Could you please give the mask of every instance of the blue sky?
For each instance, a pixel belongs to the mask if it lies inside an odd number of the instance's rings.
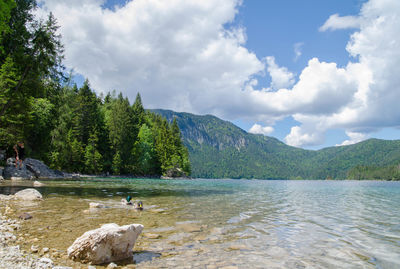
[[[97,92],[106,92],[115,89],[122,92],[132,100],[137,92],[141,93],[145,106],[149,108],[161,108],[203,114],[212,114],[233,122],[245,130],[273,136],[293,146],[314,149],[330,146],[352,144],[372,137],[396,140],[399,136],[400,116],[396,100],[400,97],[398,71],[400,64],[399,46],[400,42],[400,0],[331,0],[327,1],[307,0],[300,1],[210,0],[199,1],[193,0],[109,0],[105,2],[100,0],[69,1],[65,0],[44,0],[39,13],[52,11],[58,20],[65,45],[66,66],[75,70],[78,83],[87,77]]]
[[[346,65],[349,60],[349,56],[345,48],[353,29],[322,33],[318,30],[331,15],[337,13],[341,15],[357,15],[364,1],[358,0],[331,0],[327,1],[313,0],[300,1],[292,0],[282,0],[278,1],[245,1],[241,7],[235,23],[243,25],[246,29],[247,39],[246,47],[258,55],[274,55],[277,62],[298,75],[307,64],[308,60],[314,57],[330,62],[335,62],[342,66]],[[317,149],[341,143],[346,138],[344,130],[330,130],[323,144],[307,148]],[[278,123],[274,131],[271,135],[283,140],[295,122],[290,116]],[[250,121],[235,120],[233,122],[245,130],[249,130],[254,123]],[[295,49],[296,44],[300,44],[301,56],[296,57]],[[270,79],[267,75],[259,79],[269,84]]]

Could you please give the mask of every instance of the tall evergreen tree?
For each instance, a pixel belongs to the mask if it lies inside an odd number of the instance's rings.
[[[107,120],[107,123],[109,131],[109,136],[112,148],[114,149],[115,154],[120,155],[117,159],[120,164],[120,171],[123,173],[127,173],[132,172],[132,160],[131,155],[132,149],[135,139],[133,132],[134,128],[133,119],[133,114],[132,109],[127,98],[123,98],[121,93],[116,100],[112,103],[109,116]]]
[[[86,79],[83,86],[79,89],[77,97],[77,112],[76,110],[77,117],[77,121],[76,126],[78,135],[81,142],[86,145],[88,142],[90,135],[98,129],[100,122],[100,111],[98,105],[98,101],[95,93],[91,90],[89,85],[89,81]]]
[[[32,125],[30,114],[32,108],[33,98],[43,97],[44,86],[43,82],[47,79],[54,79],[60,77],[62,68],[61,62],[62,58],[62,46],[60,41],[60,37],[56,32],[58,27],[54,17],[50,14],[46,22],[36,21],[31,11],[36,7],[36,1],[32,0],[17,0],[12,4],[8,1],[1,3],[0,17],[8,18],[8,21],[1,21],[0,26],[1,43],[0,51],[0,144],[5,145],[13,144],[17,140],[22,139]]]
[[[134,124],[136,125],[135,128],[136,128],[138,132],[140,128],[144,123],[145,119],[145,111],[142,102],[141,97],[139,93],[137,93],[135,101],[132,108],[133,108],[134,118]]]
[[[103,167],[102,160],[102,156],[98,150],[97,151],[98,145],[98,138],[96,133],[95,132],[90,135],[90,137],[88,143],[85,149],[85,172],[86,172],[90,174],[98,174],[102,171]]]

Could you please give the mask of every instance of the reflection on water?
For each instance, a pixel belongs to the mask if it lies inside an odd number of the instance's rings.
[[[75,181],[45,181],[46,186],[37,188],[46,198],[42,202],[18,205],[15,216],[23,212],[30,212],[35,218],[25,222],[19,234],[24,237],[23,247],[29,249],[32,244],[49,247],[56,260],[62,264],[72,266],[77,265],[65,259],[66,248],[85,231],[97,228],[102,224],[112,222],[122,225],[130,223],[142,223],[145,228],[135,247],[134,259],[137,267],[220,267],[232,265],[241,268],[400,268],[400,182],[273,181],[219,180],[175,180],[171,181],[143,179],[92,179]],[[140,212],[120,204],[121,198],[128,195],[143,201],[146,209]],[[0,193],[10,194],[32,185],[32,182],[7,183],[0,184]],[[88,210],[89,202],[99,202],[107,205],[106,209]],[[133,261],[122,261],[120,265],[132,263]]]

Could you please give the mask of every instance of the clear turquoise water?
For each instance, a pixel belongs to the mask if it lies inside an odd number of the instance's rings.
[[[400,268],[400,182],[352,181],[276,181],[246,180],[165,180],[138,179],[92,179],[77,181],[45,181],[46,186],[37,188],[45,197],[45,202],[29,207],[37,215],[37,226],[43,220],[51,226],[52,219],[64,219],[58,225],[62,231],[64,227],[76,227],[74,237],[61,244],[53,246],[51,240],[44,238],[44,243],[64,250],[82,232],[117,218],[117,223],[124,224],[131,222],[145,224],[145,233],[159,234],[161,238],[153,239],[142,236],[136,250],[135,262],[139,268],[148,266],[185,268],[185,267],[208,268],[233,265],[242,268]],[[126,211],[118,201],[129,194],[144,202],[145,210],[141,213]],[[31,184],[32,183],[3,183],[0,187],[0,193],[12,193]],[[91,214],[82,213],[92,201],[104,203],[109,207]],[[53,212],[51,219],[46,218],[45,212]]]

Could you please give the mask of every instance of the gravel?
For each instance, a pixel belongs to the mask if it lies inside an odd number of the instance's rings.
[[[12,268],[21,269],[26,269],[30,268],[39,269],[66,269],[71,267],[65,267],[55,266],[52,260],[48,258],[40,258],[25,252],[15,243],[17,239],[13,232],[18,225],[18,221],[10,219],[0,213],[0,268],[8,269]]]

